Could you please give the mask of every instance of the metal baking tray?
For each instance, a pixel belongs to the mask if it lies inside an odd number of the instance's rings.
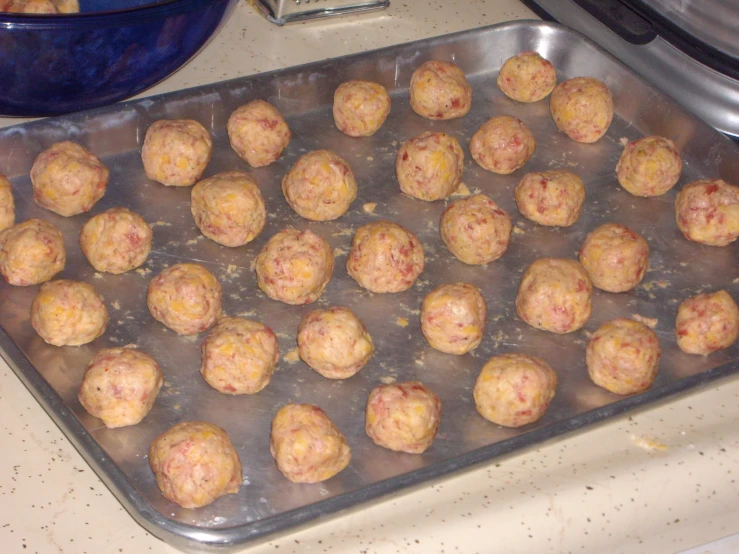
[[[389,0],[250,0],[256,5],[257,9],[265,15],[267,19],[273,23],[280,25],[314,19],[383,9],[389,7]]]
[[[653,88],[583,36],[556,24],[529,21],[508,23],[115,105],[102,109],[24,124],[0,131],[0,171],[12,177],[19,219],[42,217],[58,225],[65,235],[69,263],[61,276],[91,282],[103,296],[112,315],[108,332],[89,346],[52,348],[35,335],[29,323],[29,307],[37,289],[0,285],[0,343],[5,359],[134,518],[153,534],[182,549],[227,550],[537,444],[739,372],[739,344],[706,357],[683,354],[675,345],[674,322],[678,303],[690,294],[723,288],[738,296],[739,243],[717,249],[687,242],[674,225],[674,192],[652,199],[631,197],[616,183],[615,166],[625,141],[649,134],[670,136],[683,152],[684,172],[677,188],[696,178],[720,178],[739,183],[739,149],[730,141]],[[230,250],[201,237],[189,214],[189,188],[167,188],[146,180],[139,157],[146,128],[160,118],[195,118],[214,134],[214,155],[205,175],[247,167],[229,147],[224,125],[233,109],[253,98],[266,98],[284,113],[294,136],[282,159],[269,167],[251,170],[264,192],[269,214],[266,230],[251,244]],[[429,129],[448,131],[466,146],[475,129],[494,114],[511,114],[525,121],[538,141],[533,159],[513,175],[501,176],[480,169],[466,153],[464,182],[470,191],[487,193],[512,216],[515,228],[509,250],[500,260],[477,268],[457,262],[438,239],[438,221],[447,202],[425,203],[400,194],[394,175],[394,162],[399,143]],[[167,265],[187,260],[200,261],[213,271],[223,284],[225,313],[260,319],[278,333],[282,358],[270,385],[257,395],[230,397],[209,388],[198,374],[202,335],[190,339],[177,336],[149,317],[145,303],[147,282]],[[646,237],[652,249],[650,268],[642,284],[629,294],[594,293],[593,316],[582,331],[560,336],[530,328],[515,315],[514,299],[523,269],[538,257],[574,257],[587,232],[606,220],[626,224]],[[90,214],[63,219],[33,204],[28,173],[36,154],[63,138],[88,145],[112,169],[108,191],[92,213],[122,204],[141,213],[154,229],[154,251],[143,269],[119,276],[95,274],[80,252],[77,235]],[[238,494],[227,496],[202,509],[185,510],[165,500],[157,488],[145,454],[152,439],[178,421],[203,418],[228,430],[244,465],[244,484]],[[502,61],[523,50],[536,50],[553,62],[561,79],[587,74],[604,80],[613,92],[617,114],[606,136],[595,144],[576,144],[554,128],[547,101],[523,105],[505,98],[494,83]],[[166,383],[150,414],[138,426],[109,430],[85,412],[75,397],[87,362],[98,348],[134,344],[153,355],[163,368]],[[280,406],[291,401],[319,404],[346,435],[354,455],[348,468],[323,484],[291,484],[277,470],[268,450],[270,420]],[[516,430],[492,425],[476,413],[471,392],[477,373],[490,355],[515,350],[545,358],[559,374],[559,388],[548,412],[538,423]],[[654,319],[664,351],[659,375],[652,389],[636,396],[616,397],[588,381],[583,356],[588,334],[610,318],[635,314]],[[318,303],[296,308],[269,299],[258,290],[252,264],[265,241],[285,225],[311,229],[331,242],[337,261],[333,278]],[[364,407],[369,391],[381,382],[419,379],[439,394],[444,405],[437,441],[423,455],[396,454],[374,445],[364,432]],[[413,288],[401,294],[377,295],[363,290],[347,275],[344,265],[354,229],[380,217],[402,223],[418,235],[425,248],[427,267]],[[331,304],[349,305],[366,324],[378,347],[373,360],[348,381],[328,381],[291,356],[300,317],[314,308]],[[335,222],[310,223],[293,214],[280,194],[280,179],[301,154],[320,147],[334,150],[351,164],[359,184],[359,196],[347,214]],[[431,350],[420,334],[418,312],[423,296],[440,283],[466,281],[481,287],[488,303],[488,329],[480,348],[458,358]],[[580,174],[587,187],[586,207],[579,221],[569,229],[544,228],[523,219],[516,209],[512,190],[525,171],[564,168]],[[465,71],[474,90],[472,111],[462,119],[434,123],[412,113],[406,91],[412,71],[428,59],[453,60]],[[339,83],[352,78],[373,79],[388,87],[394,104],[388,121],[373,138],[351,139],[336,130],[331,115],[332,93]]]

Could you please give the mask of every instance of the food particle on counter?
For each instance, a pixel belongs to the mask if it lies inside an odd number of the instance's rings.
[[[300,360],[299,351],[297,347],[290,350],[283,356],[283,360],[289,364],[297,363]]]
[[[668,451],[668,446],[652,436],[631,434],[630,439],[634,445],[647,451]]]
[[[715,351],[730,347],[739,338],[739,308],[730,294],[725,289],[713,293],[701,294],[686,299],[679,305],[676,321],[676,339],[678,345],[685,353],[707,355]]]
[[[597,79],[589,77],[576,77],[560,83],[553,91],[550,100],[550,111],[555,123],[558,128],[573,140],[583,143],[592,143],[597,141],[605,134],[613,119],[614,109],[611,92],[605,84]]]
[[[145,172],[148,178],[168,186],[189,186],[195,184],[202,175],[211,159],[212,151],[212,139],[205,127],[195,120],[184,119],[180,120],[163,120],[155,121],[147,130],[141,154]]]
[[[526,218],[541,225],[548,226],[568,227],[575,223],[580,216],[585,199],[586,194],[584,185],[580,177],[572,172],[557,170],[527,173],[516,186],[514,193],[517,206],[521,214]]]
[[[374,214],[377,206],[377,203],[373,202],[363,203],[363,211],[368,214]]]
[[[526,51],[507,59],[501,68],[497,80],[497,85],[504,94],[514,100],[527,103],[539,101],[551,93],[557,83],[556,72],[551,63],[536,52]]]
[[[579,251],[579,261],[587,271],[594,287],[610,292],[623,292],[631,290],[641,282],[649,265],[649,245],[643,237],[625,226],[612,223],[605,223],[592,231],[588,234]]]
[[[86,222],[81,231],[79,239],[81,248],[85,256],[96,271],[120,274],[140,266],[145,263],[150,253],[153,236],[152,229],[141,216],[124,207],[115,207],[95,216]]]
[[[365,137],[373,135],[383,124],[387,118],[391,108],[391,100],[384,86],[374,82],[359,80],[354,80],[341,83],[334,93],[333,102],[333,118],[338,129],[345,134],[352,137]]]
[[[501,115],[489,119],[475,132],[469,144],[471,156],[482,168],[497,174],[506,175],[512,173],[524,165],[534,154],[536,143],[533,135],[524,122],[517,118],[507,115]]]
[[[651,329],[655,329],[658,324],[658,318],[649,318],[636,313],[631,315],[631,319],[639,322],[644,324]]]
[[[227,131],[231,146],[237,155],[253,167],[265,167],[278,159],[291,140],[291,132],[281,113],[271,104],[263,100],[258,99],[249,102],[236,109],[230,116],[227,123]]]
[[[0,272],[9,284],[19,286],[29,286],[45,282],[64,269],[66,262],[66,250],[63,237],[59,229],[47,221],[33,218],[22,222],[0,232]]]
[[[631,194],[642,197],[652,197],[664,194],[675,186],[680,177],[682,169],[682,162],[679,151],[671,140],[658,136],[648,136],[628,143],[621,154],[616,167],[617,178],[621,186]]]
[[[482,340],[485,331],[487,314],[487,305],[480,289],[468,283],[442,284],[426,295],[423,300],[420,317],[422,333],[431,347],[445,353],[463,355],[477,348]]]
[[[468,113],[471,107],[472,97],[472,89],[461,69],[454,63],[442,61],[427,61],[414,71],[409,86],[409,92],[411,108],[420,116],[434,120],[445,120],[462,117]]]
[[[677,226],[688,240],[711,246],[726,246],[735,241],[739,236],[739,188],[720,179],[715,180],[700,180],[689,183],[679,192],[675,201],[675,215]]]
[[[396,176],[402,192],[420,200],[430,201],[439,200],[447,197],[458,189],[463,174],[464,154],[456,138],[446,133],[440,132],[425,132],[420,135],[403,142],[396,157]]]
[[[399,327],[406,327],[410,324],[409,323],[408,319],[404,317],[398,317],[395,322]]]

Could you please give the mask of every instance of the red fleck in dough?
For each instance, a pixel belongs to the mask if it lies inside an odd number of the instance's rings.
[[[227,130],[231,146],[238,155],[252,167],[262,167],[270,164],[277,160],[289,143],[291,138],[291,131],[281,114],[274,106],[263,100],[254,100],[237,108],[230,116],[227,123]]]
[[[289,480],[296,483],[315,483],[327,480],[340,472],[350,463],[351,451],[344,436],[320,407],[304,404],[287,404],[278,411],[273,420],[270,438],[270,451],[281,473]]]
[[[298,330],[297,339],[300,358],[313,369],[324,377],[331,379],[346,379],[357,373],[370,359],[375,351],[372,339],[363,323],[348,307],[332,307],[327,309],[312,311],[303,317]]]
[[[489,171],[499,174],[510,174],[524,165],[532,156],[535,150],[535,139],[526,125],[520,120],[512,116],[504,115],[491,118],[476,131],[470,142],[470,152],[473,158],[480,166]]]
[[[78,0],[0,0],[0,12],[35,14],[63,14],[76,13],[80,12]]]
[[[587,271],[594,286],[600,289],[610,292],[624,292],[632,289],[640,283],[649,265],[649,246],[645,239],[625,226],[612,223],[607,223],[598,227],[589,233],[580,249],[579,256],[579,261]]]
[[[228,436],[224,430],[210,423],[199,421],[190,421],[177,424],[156,438],[152,443],[149,450],[149,462],[159,487],[165,497],[185,508],[199,508],[210,504],[223,495],[237,493],[243,479],[241,462]]]
[[[551,93],[557,82],[555,69],[551,63],[535,52],[527,51],[519,54],[508,59],[502,66],[497,79],[497,85],[505,95],[514,100],[521,102],[535,102],[541,100]]]
[[[367,402],[365,424],[365,432],[376,444],[390,450],[415,454],[421,454],[430,447],[437,433],[441,415],[441,400],[436,394],[419,381],[378,386],[371,391]]]
[[[355,232],[347,262],[347,272],[361,286],[372,292],[381,293],[393,293],[405,291],[410,288],[424,269],[424,253],[423,246],[415,235],[403,227],[390,221],[383,220],[363,225]]]
[[[391,100],[384,86],[374,82],[359,80],[353,80],[342,83],[335,91],[333,102],[333,117],[338,129],[349,136],[354,137],[364,137],[373,135],[384,123],[390,111],[391,105]]]
[[[645,324],[628,319],[621,318],[610,321],[601,326],[591,338],[586,348],[586,362],[589,375],[595,384],[617,394],[623,395],[641,392],[649,388],[655,379],[658,371],[661,354],[661,348],[657,335]]]
[[[544,415],[555,393],[557,382],[557,375],[547,363],[537,357],[516,353],[492,356],[482,369],[474,385],[473,394],[477,410],[487,420],[506,427],[518,427],[535,422]]]
[[[522,320],[535,328],[562,334],[578,330],[586,323],[591,314],[592,284],[584,267],[575,260],[551,258],[544,258],[535,261],[528,267],[523,276],[516,300],[517,313]]]
[[[197,182],[202,175],[211,159],[212,147],[212,138],[206,129],[196,120],[158,120],[148,128],[142,149],[142,160],[147,177],[168,186],[190,186]]]
[[[465,263],[472,265],[479,265],[491,262],[501,257],[509,246],[512,226],[510,216],[488,197],[481,194],[458,200],[449,205],[443,213],[440,220],[440,233],[442,240],[456,258]]]
[[[150,253],[153,235],[151,228],[141,216],[123,207],[117,207],[108,210],[91,218],[83,227],[79,239],[82,251],[92,266],[98,271],[120,274],[140,266],[146,261]]]
[[[421,200],[432,201],[445,198],[457,190],[462,179],[464,160],[464,153],[456,138],[443,132],[426,132],[416,137],[405,141],[401,146],[396,158],[396,175],[402,192]]]
[[[575,223],[580,216],[586,193],[582,180],[576,175],[570,172],[557,170],[540,172],[526,173],[514,190],[515,198],[519,211],[524,217],[541,225],[548,226],[568,227]]]
[[[5,176],[0,175],[0,232],[15,225],[15,207],[11,184]]]
[[[334,256],[330,246],[324,239],[309,230],[302,231],[289,227],[274,235],[265,245],[257,258],[255,266],[259,288],[272,299],[295,305],[311,303],[320,297],[331,278],[334,267]]]
[[[550,111],[555,123],[559,129],[575,141],[583,143],[593,143],[600,139],[606,132],[613,118],[613,101],[610,91],[604,83],[596,79],[588,77],[577,77],[560,83],[554,90],[550,99]]]
[[[164,270],[150,282],[147,295],[147,305],[152,317],[177,333],[183,335],[193,335],[210,328],[221,314],[222,296],[221,286],[213,274],[201,265],[193,263],[184,263],[174,265]]]
[[[428,61],[415,70],[411,78],[409,89],[411,107],[417,114],[432,120],[444,120],[462,117],[468,113],[471,107],[472,95],[472,90],[462,70],[456,65],[450,62],[438,61]]]
[[[443,284],[426,295],[423,301],[420,316],[422,333],[432,347],[444,353],[461,355],[474,350],[480,343],[483,337],[486,325],[487,307],[482,293],[478,287],[466,283]]]
[[[624,149],[616,167],[617,178],[622,187],[633,195],[643,197],[650,197],[662,195],[675,186],[679,179],[682,169],[682,163],[679,151],[671,140],[658,136],[649,136],[644,138],[629,142]]]
[[[192,189],[190,207],[195,223],[203,234],[210,239],[224,246],[235,247],[249,243],[261,233],[266,223],[266,210],[264,201],[257,182],[248,174],[237,171],[231,171],[218,174],[197,183]]]
[[[25,286],[38,284],[48,280],[64,269],[66,261],[66,252],[63,238],[61,232],[52,224],[43,220],[35,219],[30,219],[0,232],[0,272],[10,285]]]
[[[677,226],[688,240],[711,246],[725,246],[735,241],[739,236],[739,187],[720,180],[703,180],[695,181],[687,185],[678,193],[675,203],[675,210]]]
[[[108,429],[138,424],[151,409],[162,385],[162,374],[156,361],[146,353],[130,348],[111,348],[98,351],[88,365],[78,394],[78,398],[83,407],[93,416],[101,419]]]
[[[676,321],[676,337],[678,346],[686,353],[707,355],[715,351],[727,348],[734,343],[739,335],[739,308],[730,294],[723,290],[708,294],[700,294],[687,299],[680,304]]]

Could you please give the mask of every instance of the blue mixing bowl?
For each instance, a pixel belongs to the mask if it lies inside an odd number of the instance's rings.
[[[110,104],[135,95],[167,77],[184,64],[201,49],[225,21],[238,0],[80,0],[80,14],[64,15],[27,15],[0,13],[0,116],[43,116],[56,115]]]

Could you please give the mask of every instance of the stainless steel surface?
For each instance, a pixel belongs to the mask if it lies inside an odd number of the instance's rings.
[[[302,21],[324,17],[331,17],[345,14],[376,10],[388,7],[390,0],[256,0],[256,5],[269,20],[279,25],[283,25],[287,23]]]
[[[36,216],[52,221],[64,231],[69,264],[61,276],[88,281],[102,294],[112,314],[108,332],[94,343],[74,349],[46,345],[29,326],[29,307],[37,289],[0,285],[0,343],[11,366],[135,518],[154,534],[181,548],[227,549],[541,442],[739,371],[739,344],[707,357],[683,355],[674,342],[674,319],[679,301],[700,291],[724,288],[738,296],[739,244],[714,249],[685,241],[673,222],[674,191],[654,199],[634,198],[617,186],[614,170],[624,140],[655,133],[672,138],[684,153],[685,169],[679,186],[697,178],[718,178],[739,183],[739,148],[649,85],[590,41],[563,26],[539,22],[515,22],[135,101],[90,112],[25,124],[0,131],[0,171],[12,178],[20,220]],[[292,350],[300,317],[317,306],[348,304],[366,324],[377,345],[376,355],[359,374],[346,381],[327,381],[300,362],[281,361],[269,387],[254,396],[228,397],[209,388],[198,375],[200,337],[180,338],[152,319],[145,308],[147,282],[166,266],[185,260],[200,261],[212,270],[224,286],[224,312],[259,319],[276,330],[283,356]],[[214,154],[205,176],[231,169],[249,170],[229,147],[224,123],[236,107],[253,98],[265,98],[283,111],[294,135],[283,157],[271,166],[250,171],[260,184],[270,213],[265,231],[251,244],[232,250],[201,237],[189,213],[189,189],[164,187],[145,179],[139,151],[147,127],[157,119],[188,117],[202,122],[214,136]],[[450,132],[466,145],[474,131],[492,114],[516,115],[528,124],[537,140],[536,154],[524,169],[503,177],[482,170],[467,156],[464,181],[470,190],[487,193],[511,215],[516,229],[506,255],[485,267],[466,266],[452,257],[438,238],[438,219],[448,202],[424,203],[400,194],[393,173],[398,144],[430,128]],[[523,269],[540,256],[574,257],[587,232],[604,221],[622,222],[645,236],[652,249],[650,268],[641,286],[627,294],[595,292],[593,316],[583,330],[561,337],[528,327],[517,318],[513,301]],[[92,213],[122,204],[141,213],[155,228],[152,256],[143,269],[119,276],[94,274],[77,244],[78,231],[91,214],[63,219],[33,204],[28,172],[37,153],[63,138],[88,145],[112,169],[108,191]],[[152,439],[175,422],[201,418],[226,428],[244,464],[244,485],[239,492],[198,510],[184,510],[165,500],[157,488],[145,455]],[[603,79],[615,95],[616,117],[606,136],[592,146],[573,142],[555,129],[546,101],[522,105],[505,98],[494,83],[503,60],[523,50],[537,50],[553,62],[561,79],[585,74]],[[166,383],[150,414],[138,426],[109,430],[85,412],[75,397],[87,362],[98,348],[134,344],[153,355],[162,366]],[[278,472],[268,451],[270,420],[279,407],[289,401],[321,405],[346,435],[354,455],[349,467],[331,480],[317,485],[293,485]],[[560,376],[559,388],[547,415],[537,423],[519,430],[496,427],[476,414],[471,392],[477,373],[490,355],[513,351],[527,352],[548,360]],[[665,351],[656,384],[644,394],[622,399],[594,386],[587,377],[583,356],[588,334],[612,317],[637,314],[658,319],[657,331]],[[330,242],[338,259],[332,281],[317,304],[294,308],[269,299],[258,290],[252,264],[266,240],[286,225],[312,229]],[[442,423],[436,441],[424,455],[397,454],[376,446],[364,434],[364,403],[373,386],[392,380],[421,379],[443,399]],[[360,289],[343,268],[354,229],[380,217],[402,223],[418,235],[426,249],[427,267],[410,292],[377,296]],[[319,148],[333,149],[352,166],[359,184],[359,196],[347,214],[335,222],[310,223],[292,213],[280,193],[279,180],[302,153]],[[439,283],[466,281],[483,288],[490,314],[485,339],[475,353],[461,357],[441,354],[428,347],[419,330],[418,311],[423,296]],[[588,197],[582,218],[566,230],[540,227],[520,217],[512,193],[523,172],[556,168],[576,171],[586,183]],[[454,60],[467,74],[474,91],[473,109],[463,120],[428,122],[410,111],[406,88],[413,70],[428,59]],[[337,131],[331,117],[332,94],[339,82],[354,78],[374,79],[389,88],[394,104],[388,121],[373,138],[351,139]],[[377,203],[372,214],[364,209],[365,203]]]

